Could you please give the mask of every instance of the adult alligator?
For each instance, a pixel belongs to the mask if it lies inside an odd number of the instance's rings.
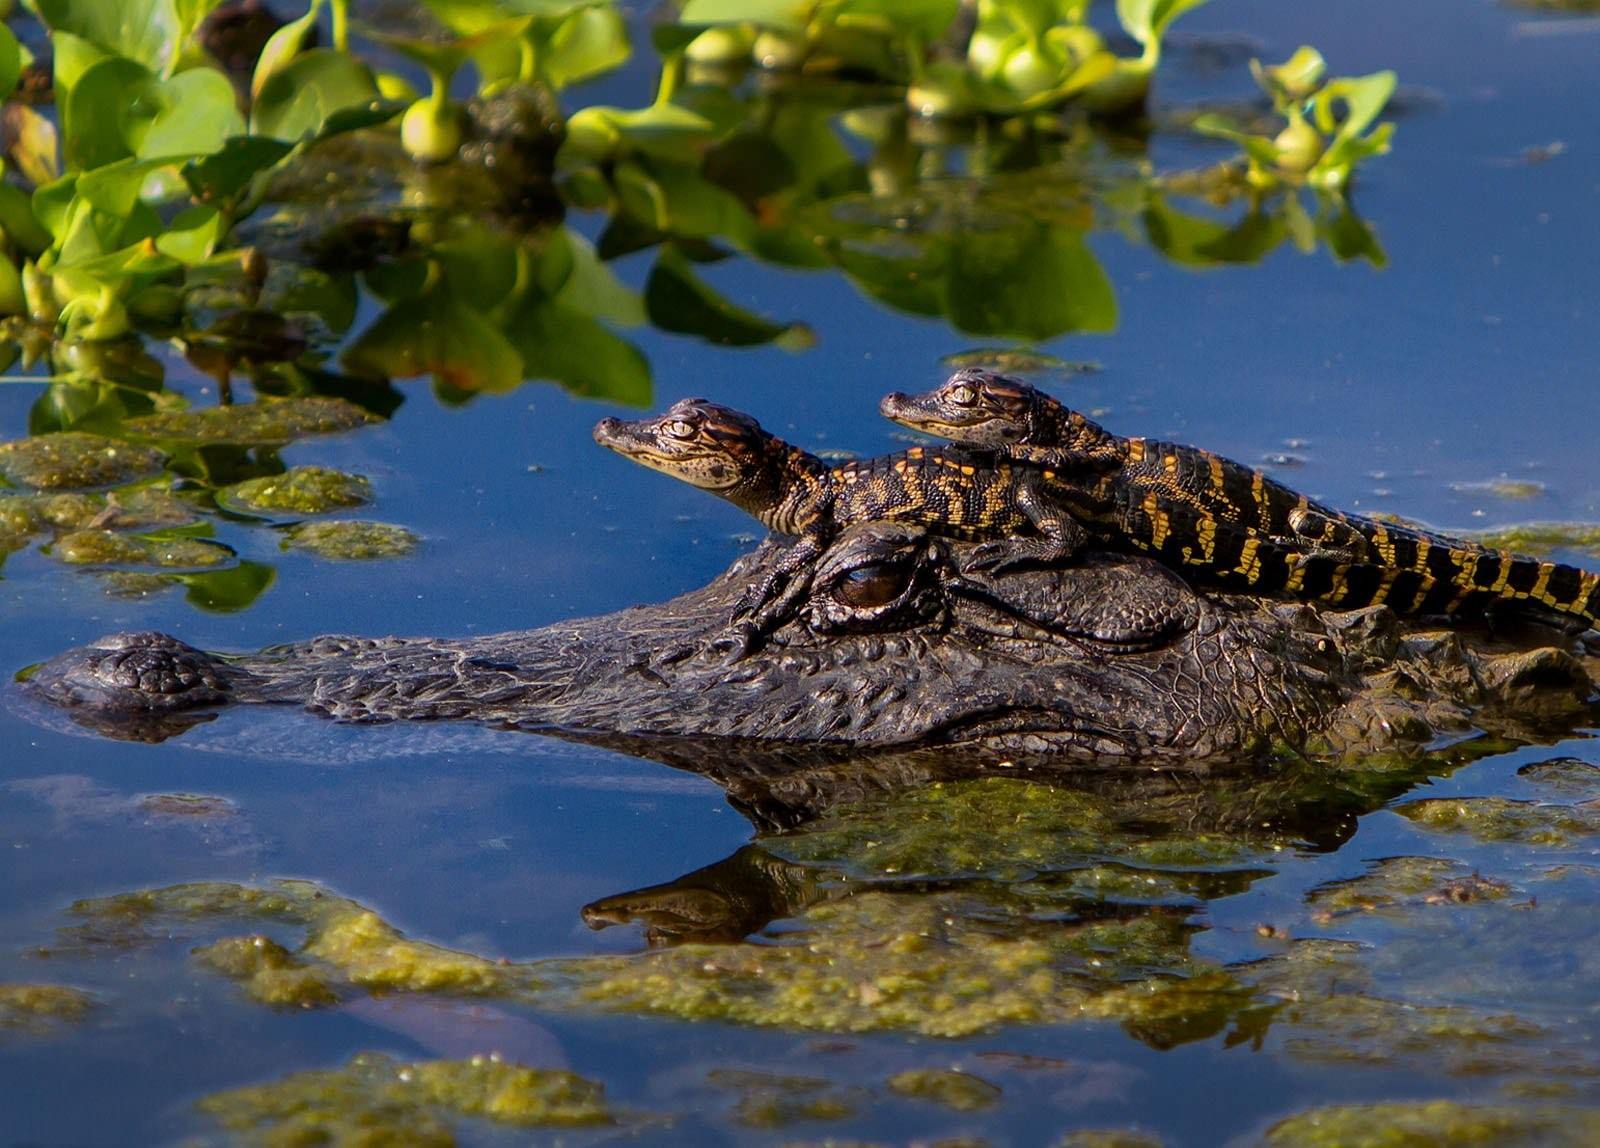
[[[707,774],[730,789],[792,777],[796,786],[835,786],[869,752],[935,746],[933,755],[898,754],[910,782],[958,769],[1208,763],[1272,752],[1369,752],[1487,725],[1518,735],[1550,720],[1565,729],[1594,720],[1594,661],[1551,632],[1520,646],[1463,631],[1409,629],[1385,606],[1341,612],[1241,595],[1198,593],[1170,570],[1142,556],[1090,554],[1068,567],[972,571],[970,543],[934,537],[911,525],[876,522],[846,528],[816,561],[806,595],[772,629],[765,644],[731,667],[710,646],[738,599],[784,562],[785,544],[769,540],[707,586],[669,601],[528,631],[465,639],[323,637],[243,655],[211,655],[159,633],[118,634],[58,656],[29,675],[21,688],[100,732],[158,740],[231,703],[294,705],[343,722],[468,720],[601,742]],[[696,651],[662,659],[660,650]]]

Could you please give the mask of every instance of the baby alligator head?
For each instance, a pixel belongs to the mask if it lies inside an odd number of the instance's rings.
[[[895,391],[882,399],[879,411],[887,418],[918,431],[975,447],[994,449],[1034,442],[1039,392],[1021,380],[979,369],[960,369],[941,386],[914,396]]]
[[[595,441],[631,460],[737,502],[744,491],[762,487],[773,466],[780,461],[787,448],[748,415],[702,398],[681,399],[660,416],[630,421],[607,417],[594,427]]]

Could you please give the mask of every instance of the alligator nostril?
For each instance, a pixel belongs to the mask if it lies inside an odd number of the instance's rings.
[[[595,441],[604,444],[608,438],[612,437],[616,429],[620,424],[620,420],[614,417],[606,417],[599,421],[594,428],[593,435]]]
[[[881,398],[879,410],[881,414],[890,416],[902,406],[907,400],[907,396],[901,392],[892,392]]]

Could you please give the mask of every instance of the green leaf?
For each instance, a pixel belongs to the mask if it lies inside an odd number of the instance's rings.
[[[830,13],[841,28],[857,24],[887,26],[900,35],[913,34],[925,40],[934,40],[942,36],[954,20],[960,9],[960,0],[843,0],[830,8]]]
[[[382,105],[376,83],[368,67],[356,59],[330,49],[317,48],[304,53],[266,80],[253,108],[252,132],[290,142],[323,133],[338,112]]]
[[[185,598],[192,605],[207,612],[226,613],[239,611],[250,607],[275,582],[276,572],[271,566],[247,560],[231,567],[190,574],[169,575],[170,580],[186,586]]]
[[[752,23],[779,30],[803,31],[816,5],[814,0],[686,0],[679,17],[681,24],[697,26]]]
[[[1338,126],[1335,141],[1359,136],[1380,114],[1395,90],[1397,78],[1393,71],[1383,71],[1360,77],[1345,77],[1332,80],[1317,93],[1313,106],[1318,127],[1325,134],[1334,130],[1337,102],[1345,105],[1345,116]]]
[[[89,204],[98,210],[117,217],[126,217],[132,213],[145,183],[153,172],[174,162],[171,158],[146,159],[131,157],[97,168],[82,175],[77,184],[78,194]]]
[[[10,156],[23,176],[36,187],[54,181],[60,175],[58,135],[55,125],[51,120],[26,104],[14,101],[4,109],[4,123],[14,136]]]
[[[279,140],[253,136],[236,136],[227,140],[220,149],[186,164],[181,173],[195,198],[204,202],[224,202],[233,200],[242,194],[259,174],[281,162],[293,149],[292,145]]]
[[[57,31],[52,38],[51,45],[53,52],[53,85],[58,108],[64,107],[66,99],[85,71],[95,63],[112,55],[88,41],[64,31]]]
[[[220,150],[229,137],[242,134],[245,129],[244,121],[237,108],[234,90],[228,79],[219,72],[208,68],[196,68],[185,71],[154,87],[149,93],[157,107],[134,151],[141,157],[153,157],[211,153]]]
[[[1214,113],[1206,113],[1196,118],[1192,125],[1193,129],[1202,134],[1230,140],[1239,144],[1250,158],[1268,169],[1276,168],[1278,160],[1278,152],[1271,139],[1243,132],[1223,117]]]
[[[104,51],[136,62],[157,73],[164,72],[183,46],[184,30],[174,0],[33,0],[41,18],[54,32],[66,32],[89,42]]]
[[[1109,332],[1117,326],[1117,306],[1112,285],[1080,233],[1039,222],[998,230],[963,229],[952,238],[946,282],[946,314],[960,330],[973,334],[1041,340],[1072,331]]]
[[[1185,12],[1200,6],[1207,0],[1117,0],[1116,6],[1118,18],[1125,31],[1147,49],[1153,45],[1157,45],[1167,29],[1176,18]]]
[[[51,245],[51,235],[41,224],[35,215],[28,195],[12,184],[0,181],[0,227],[7,239],[28,255],[37,255]]]
[[[581,8],[564,18],[550,34],[539,54],[541,78],[557,89],[600,75],[625,63],[631,55],[631,46],[623,14],[610,6]]]
[[[269,38],[259,54],[250,85],[251,99],[255,100],[269,79],[289,65],[300,53],[308,36],[316,25],[324,0],[312,0],[305,15],[282,26]]]
[[[15,88],[20,77],[23,65],[20,45],[8,26],[0,23],[0,99],[7,98]]]
[[[619,164],[614,174],[615,186],[622,208],[637,219],[665,233],[688,237],[720,237],[740,246],[747,246],[754,233],[754,220],[739,199],[724,189],[706,180],[690,167],[673,164],[658,164],[648,169],[639,163]]]
[[[183,264],[195,264],[207,259],[222,237],[220,230],[223,222],[217,210],[209,206],[196,206],[181,212],[171,220],[165,232],[156,238],[156,248],[163,254]]]
[[[577,232],[567,229],[565,235],[570,251],[570,270],[556,297],[564,305],[588,315],[626,327],[641,326],[647,320],[645,305],[639,294],[623,284],[599,257],[587,239]]]
[[[686,259],[670,247],[662,250],[649,274],[645,291],[645,302],[651,323],[662,330],[695,336],[713,344],[728,346],[753,346],[776,342],[787,350],[799,350],[815,345],[815,335],[802,323],[777,323],[754,314],[730,302],[697,276]]]
[[[63,152],[68,166],[88,170],[135,154],[133,138],[151,118],[144,115],[145,103],[158,82],[151,70],[132,60],[109,55],[88,66],[73,85],[62,109]]]
[[[1281,111],[1283,103],[1296,103],[1307,98],[1315,91],[1325,75],[1326,65],[1321,53],[1311,46],[1303,44],[1283,65],[1263,66],[1256,58],[1250,61],[1251,70],[1258,83],[1279,105]]]
[[[403,378],[428,374],[461,391],[501,393],[514,389],[523,379],[523,361],[506,337],[475,310],[451,298],[435,294],[393,305],[346,348],[340,360],[349,371],[368,376]]]
[[[522,356],[524,372],[529,379],[550,379],[579,395],[642,407],[652,402],[651,372],[642,352],[594,319],[560,302],[536,299],[527,301],[507,326],[514,344]]]

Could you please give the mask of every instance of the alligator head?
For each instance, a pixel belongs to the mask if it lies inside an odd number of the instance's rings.
[[[1578,659],[1557,649],[1478,652],[1451,632],[1425,638],[1403,628],[1385,608],[1338,613],[1244,597],[1198,594],[1167,568],[1138,557],[1096,555],[1070,566],[978,575],[962,568],[968,548],[897,524],[869,523],[844,532],[815,564],[810,590],[754,653],[732,662],[717,644],[743,591],[782,558],[783,544],[768,541],[707,586],[669,601],[533,630],[469,639],[323,637],[246,655],[215,656],[160,634],[119,634],[59,656],[30,674],[21,688],[102,733],[151,739],[167,736],[226,703],[291,704],[342,721],[469,720],[610,744],[716,776],[712,757],[790,779],[828,768],[827,759],[881,749],[966,747],[992,766],[1040,758],[1106,764],[1234,759],[1271,747],[1357,748],[1402,738],[1420,742],[1471,724],[1480,708],[1503,695],[1527,713],[1585,707],[1594,687]],[[706,756],[708,741],[740,750]]]

